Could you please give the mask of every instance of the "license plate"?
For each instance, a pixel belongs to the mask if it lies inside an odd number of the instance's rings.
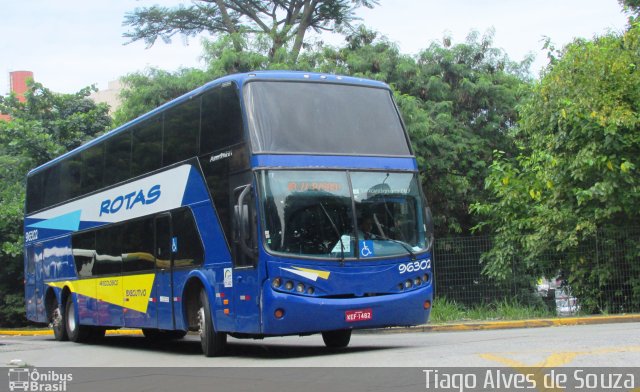
[[[345,318],[346,322],[354,322],[370,320],[372,319],[372,309],[368,308],[370,309],[352,310],[345,311]]]

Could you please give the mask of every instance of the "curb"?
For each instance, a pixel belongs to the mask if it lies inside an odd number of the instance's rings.
[[[53,331],[50,329],[40,329],[38,330],[0,330],[0,336],[42,336],[53,335]],[[142,335],[142,331],[139,329],[120,329],[116,330],[107,330],[105,335]]]
[[[628,315],[594,316],[542,319],[532,319],[508,321],[493,321],[471,322],[432,325],[430,324],[411,327],[396,327],[381,329],[363,330],[355,331],[358,333],[370,334],[389,333],[441,332],[469,331],[482,330],[491,330],[525,328],[535,328],[559,326],[588,325],[635,322],[640,322],[640,314],[632,314]],[[0,330],[0,336],[39,336],[54,335],[51,329],[40,329],[38,330]],[[118,329],[105,331],[107,335],[142,335],[141,329]]]
[[[594,316],[539,319],[532,319],[508,321],[485,321],[430,325],[430,324],[411,327],[397,327],[375,330],[364,330],[358,332],[362,333],[405,333],[428,332],[445,332],[506,329],[527,328],[535,328],[559,326],[588,325],[635,322],[640,322],[640,314],[632,314],[630,315]]]

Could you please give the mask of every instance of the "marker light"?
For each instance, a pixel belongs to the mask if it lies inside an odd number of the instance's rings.
[[[275,318],[280,319],[284,316],[284,310],[279,308],[275,310],[274,315]]]
[[[428,300],[427,299],[424,303],[424,309],[426,310],[430,309],[431,305],[431,302]]]
[[[285,289],[288,290],[292,290],[294,286],[293,282],[291,281],[287,281],[284,286]]]
[[[272,281],[272,288],[277,288],[281,285],[282,281],[280,277],[276,278]]]
[[[296,286],[296,292],[299,293],[303,293],[305,291],[305,287],[304,284],[300,283],[299,282]]]

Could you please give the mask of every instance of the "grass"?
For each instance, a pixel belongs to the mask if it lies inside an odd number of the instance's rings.
[[[445,298],[440,297],[434,301],[430,317],[431,323],[438,324],[463,321],[485,321],[508,320],[520,320],[525,319],[557,317],[554,312],[543,306],[525,305],[521,304],[516,301],[506,299],[490,303],[486,303],[470,306],[466,306]]]

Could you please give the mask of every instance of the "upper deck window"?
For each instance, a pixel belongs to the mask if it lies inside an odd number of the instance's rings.
[[[390,93],[387,89],[328,83],[265,81],[255,81],[247,84],[244,93],[248,124],[253,151],[257,153],[273,152],[280,153],[307,153],[405,156],[410,155],[409,146]]]

